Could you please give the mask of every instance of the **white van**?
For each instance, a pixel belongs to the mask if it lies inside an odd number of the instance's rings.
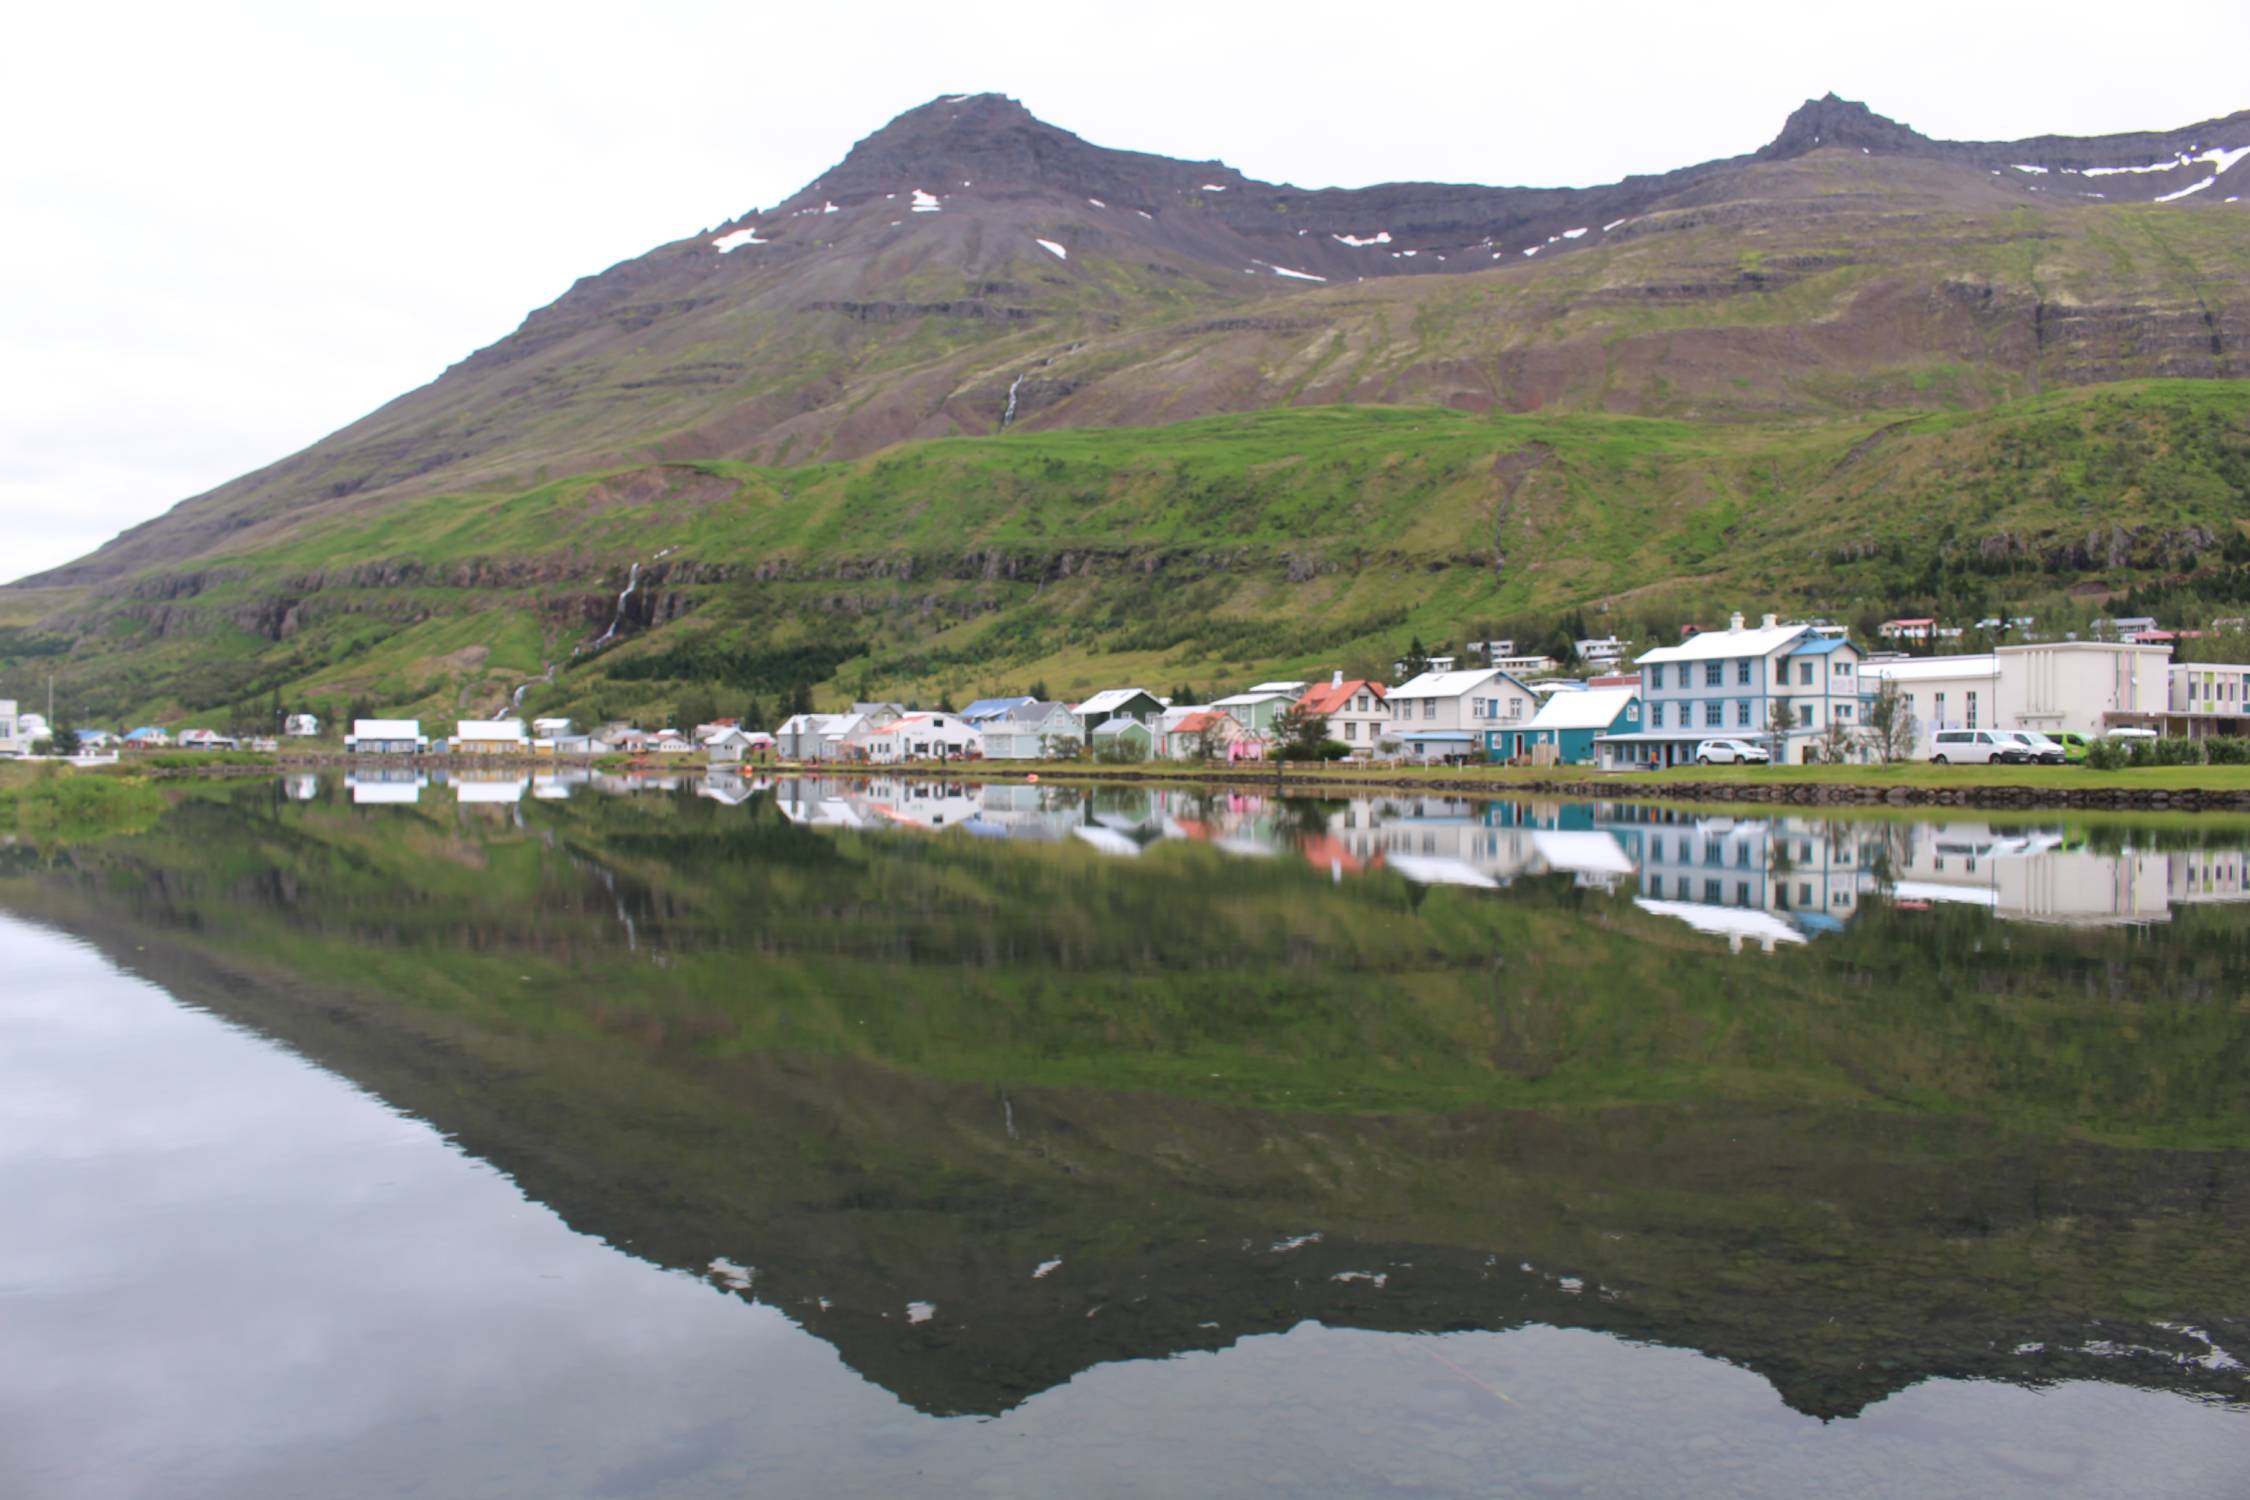
[[[2027,758],[2027,749],[2012,738],[1990,730],[1944,730],[1935,734],[1930,761],[1936,764],[1965,764],[2018,763]]]

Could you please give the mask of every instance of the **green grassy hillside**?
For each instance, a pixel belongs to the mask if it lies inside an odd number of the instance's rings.
[[[300,701],[410,708],[436,716],[490,707],[551,662],[564,663],[531,703],[584,713],[662,712],[683,692],[704,687],[730,700],[811,685],[822,702],[880,693],[932,699],[1040,683],[1065,696],[1119,681],[1216,687],[1274,673],[1385,666],[1406,644],[1546,632],[1567,615],[1649,640],[1736,609],[1822,612],[1864,626],[1899,609],[2034,611],[2059,626],[2119,595],[2169,596],[2180,608],[2239,614],[2250,589],[2250,382],[2178,381],[2077,389],[1976,411],[1714,424],[1585,413],[1487,414],[1405,407],[1292,409],[1138,429],[1015,434],[911,444],[856,462],[775,468],[715,460],[578,474],[518,492],[436,496],[362,517],[320,515],[255,550],[103,585],[37,623],[0,629],[0,682],[53,668],[90,714],[173,717]],[[634,562],[643,570],[615,642],[572,660],[609,625]]]

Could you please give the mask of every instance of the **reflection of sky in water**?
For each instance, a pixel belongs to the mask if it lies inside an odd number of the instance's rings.
[[[2079,1383],[2040,1393],[2003,1385],[1932,1380],[1828,1425],[1789,1411],[1763,1379],[1696,1354],[1553,1328],[1426,1337],[1301,1327],[1214,1353],[1101,1365],[995,1419],[931,1419],[864,1381],[777,1312],[583,1238],[484,1164],[329,1073],[172,1000],[76,943],[0,917],[0,1339],[0,1492],[30,1500],[157,1496],[918,1494],[1087,1495],[2224,1495],[2250,1470],[2250,1417],[2143,1391]],[[755,1246],[720,1246],[725,1276],[754,1276]]]

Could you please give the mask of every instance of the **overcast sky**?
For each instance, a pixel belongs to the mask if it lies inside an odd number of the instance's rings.
[[[789,194],[893,115],[942,93],[998,90],[1096,143],[1231,163],[1254,177],[1318,187],[1406,179],[1589,185],[1755,149],[1803,99],[1832,89],[1937,137],[1982,139],[2176,126],[2250,107],[2250,4],[2173,4],[2132,16],[2112,4],[1805,6],[1763,11],[1682,5],[1334,4],[911,4],[577,4],[185,5],[21,6],[0,48],[0,581],[61,563],[184,498],[306,445],[504,334],[579,276]]]

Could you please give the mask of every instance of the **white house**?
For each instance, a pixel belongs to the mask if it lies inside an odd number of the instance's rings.
[[[1990,652],[1964,655],[1895,658],[1864,663],[1862,671],[1868,686],[1879,693],[1886,684],[1896,691],[1913,724],[1916,756],[1927,756],[1938,730],[2001,727],[1998,715],[1999,661]]]
[[[987,719],[981,725],[985,759],[1042,759],[1058,753],[1065,756],[1076,756],[1084,742],[1082,728],[1076,716],[1063,703],[1026,700],[999,716]]]
[[[1607,666],[1617,663],[1622,657],[1625,643],[1617,636],[1611,635],[1606,637],[1577,640],[1573,643],[1574,653],[1579,661],[1590,664]]]
[[[907,714],[894,723],[863,729],[845,743],[871,763],[889,764],[913,760],[957,760],[975,758],[982,754],[983,733],[955,714],[934,712]]]
[[[784,758],[801,762],[840,759],[843,754],[841,742],[869,724],[866,716],[856,713],[837,714],[797,714],[786,719],[774,733],[779,752]]]
[[[1297,702],[1300,709],[1328,718],[1328,737],[1346,744],[1355,760],[1371,757],[1390,724],[1387,687],[1369,680],[1348,680],[1337,670],[1329,683],[1316,686],[1304,693]]]
[[[0,699],[0,754],[18,756],[29,753],[29,742],[21,727],[21,721],[16,700]]]
[[[531,733],[534,738],[555,739],[572,737],[574,732],[573,721],[567,717],[542,717],[531,720]]]
[[[487,720],[458,720],[450,747],[452,753],[462,755],[527,755],[531,748],[526,726],[521,719]]]
[[[316,715],[308,713],[296,713],[285,716],[283,731],[284,736],[306,738],[317,737],[319,730],[319,721]]]
[[[2174,664],[2169,667],[2165,733],[2196,737],[2250,733],[2250,665],[2199,662]]]
[[[1422,760],[1483,759],[1502,732],[1527,724],[1538,709],[1538,699],[1518,678],[1495,667],[1457,671],[1428,671],[1388,691],[1386,698],[1391,717],[1383,738],[1398,741],[1406,758]]]
[[[352,733],[346,737],[345,752],[357,755],[410,755],[427,751],[429,738],[421,733],[418,719],[361,719],[354,721]]]
[[[1809,746],[1835,724],[1856,732],[1863,724],[1873,685],[1860,680],[1861,651],[1839,628],[1780,622],[1772,613],[1751,628],[1737,612],[1726,630],[1704,630],[1673,646],[1654,649],[1637,658],[1642,677],[1643,729],[1636,735],[1605,735],[1605,744],[1622,752],[1632,746],[1644,765],[1663,766],[1691,763],[1701,740],[1720,737],[1739,738],[1769,747],[1776,762],[1802,762]],[[1777,733],[1774,726],[1785,717],[1788,726]]]
[[[209,728],[191,728],[181,732],[177,739],[180,748],[202,750],[230,750],[237,747],[237,740]]]
[[[775,742],[773,736],[759,731],[747,731],[737,727],[730,727],[705,742],[705,748],[713,764],[738,763],[747,757],[768,755],[773,752]]]

